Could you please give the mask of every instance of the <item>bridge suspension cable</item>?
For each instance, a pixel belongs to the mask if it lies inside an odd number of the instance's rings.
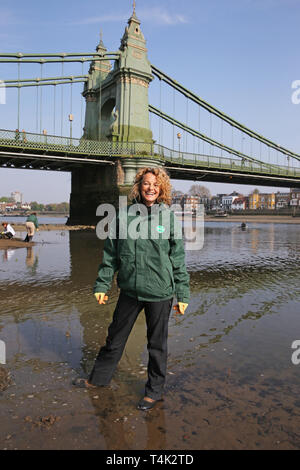
[[[42,95],[42,90],[43,90],[41,86],[40,91],[40,135],[42,132],[42,106],[43,102],[42,101],[43,96]],[[41,79],[43,76],[43,64],[41,64]]]
[[[235,155],[242,159],[251,161],[261,163],[262,160],[256,159],[251,156],[236,150],[221,143],[190,127],[151,105],[149,105],[149,111],[154,114],[162,118],[172,124],[175,125],[191,135],[195,136],[206,142],[212,146],[222,149],[228,153]]]
[[[121,51],[101,51],[92,52],[81,52],[73,53],[59,52],[47,54],[41,53],[0,53],[0,63],[7,64],[17,64],[18,70],[17,78],[14,79],[2,80],[3,86],[8,89],[17,88],[18,128],[23,124],[20,121],[22,88],[36,87],[36,132],[42,132],[43,117],[45,101],[48,103],[48,94],[43,95],[42,87],[53,87],[53,104],[52,108],[54,113],[52,125],[54,134],[59,125],[57,122],[60,113],[60,132],[63,136],[65,129],[64,115],[65,109],[65,96],[64,87],[61,87],[60,97],[56,94],[57,85],[65,85],[70,84],[70,99],[73,100],[73,85],[88,82],[91,74],[84,74],[84,66],[87,62],[92,65],[97,64],[111,60],[119,60]],[[21,64],[40,64],[41,70],[40,77],[33,78],[21,77],[20,70]],[[53,63],[61,64],[61,76],[52,75],[48,77],[43,72],[43,67],[47,64],[55,64]],[[81,74],[68,75],[64,73],[64,64],[71,64],[74,63],[81,63]],[[83,107],[84,99],[81,93],[81,99],[79,111],[80,117],[78,124],[80,123],[80,133],[83,128]],[[102,132],[102,109],[99,109],[99,136]],[[102,79],[101,66],[100,68],[100,74],[99,92],[102,93]],[[69,119],[72,114],[72,104]],[[61,101],[59,111],[59,98]],[[58,111],[58,116],[55,115]]]
[[[18,113],[17,122],[17,129],[20,130],[20,91],[21,91],[19,86],[18,89],[18,106],[17,115]],[[20,80],[20,63],[18,63],[18,80]]]
[[[161,80],[165,82],[170,86],[177,90],[180,93],[199,105],[206,110],[229,124],[232,126],[232,132],[234,128],[238,129],[244,133],[269,147],[274,149],[287,156],[300,160],[300,155],[268,139],[240,123],[216,108],[206,102],[198,96],[189,90],[167,75],[155,66],[151,64],[152,73]]]
[[[91,62],[111,59],[112,60],[118,60],[120,56],[120,52],[111,52],[101,53],[97,52],[89,53],[65,53],[43,54],[25,54],[21,53],[9,54],[0,54],[0,63],[59,63],[63,62],[65,63],[80,62],[82,63],[87,62]]]
[[[62,87],[61,90],[61,135],[63,135],[63,99],[64,93],[63,95],[64,87]],[[64,74],[64,62],[62,62],[62,77]]]
[[[53,133],[55,136],[56,119],[56,85],[53,85]]]
[[[88,79],[88,75],[82,75],[77,75],[58,77],[44,77],[46,78],[39,77],[27,79],[14,79],[2,81],[5,83],[6,88],[22,88],[23,86],[52,85],[56,85],[69,83],[71,81],[77,83],[86,82]]]

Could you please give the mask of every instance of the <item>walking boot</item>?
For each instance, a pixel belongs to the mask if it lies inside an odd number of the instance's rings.
[[[29,238],[28,234],[27,234],[24,240],[24,242],[29,242]]]

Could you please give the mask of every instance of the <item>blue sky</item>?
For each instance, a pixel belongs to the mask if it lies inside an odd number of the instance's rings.
[[[138,0],[136,9],[147,43],[150,62],[213,105],[254,130],[280,144],[298,152],[300,147],[300,106],[291,103],[292,82],[300,78],[299,55],[299,35],[300,0],[188,0]],[[0,39],[2,52],[92,52],[99,41],[99,30],[103,29],[103,39],[108,50],[117,50],[128,19],[132,11],[132,0],[113,0],[109,2],[86,0],[40,2],[34,0],[9,2],[2,0],[0,4]],[[70,184],[70,174],[0,169],[0,195],[8,195],[11,191],[20,190],[27,201],[56,202],[69,200]],[[6,105],[0,105],[0,128],[16,129],[15,96],[8,92]],[[23,97],[24,107],[21,113],[21,128],[35,127],[30,94]],[[229,192],[236,188],[247,195],[253,187],[206,183],[212,192]],[[74,95],[75,132],[80,133],[80,89],[77,85]],[[17,78],[17,67],[0,65],[0,79]],[[35,65],[22,68],[22,77],[39,76],[41,70]],[[193,182],[174,182],[175,188],[187,190]],[[71,67],[64,72],[81,73],[81,68]],[[53,66],[44,73],[49,76],[57,71]],[[69,90],[64,91],[66,115]],[[52,124],[45,115],[44,126],[51,128]],[[63,121],[64,135],[68,133],[67,122]],[[153,83],[152,97],[155,105],[156,91]],[[51,97],[49,97],[49,114],[51,114]],[[47,98],[45,93],[45,111],[47,106]],[[62,124],[58,119],[57,128]]]

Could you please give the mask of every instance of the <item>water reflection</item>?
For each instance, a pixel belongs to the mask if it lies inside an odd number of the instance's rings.
[[[15,252],[15,250],[9,249],[5,249],[4,251],[3,249],[3,253],[2,258],[3,262],[7,262],[12,259],[13,256]]]
[[[27,253],[26,256],[26,266],[29,268],[33,268],[32,271],[33,275],[34,273],[35,275],[38,264],[38,256],[35,256],[34,249],[33,247],[30,247],[26,248]]]

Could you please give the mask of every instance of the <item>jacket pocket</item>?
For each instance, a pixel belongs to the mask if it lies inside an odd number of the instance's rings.
[[[158,291],[162,296],[169,295],[173,291],[174,287],[174,282],[172,272],[172,268],[170,264],[167,260],[162,260],[161,264],[157,264],[157,259],[153,259],[149,256],[147,263],[148,278],[147,283],[150,289]]]
[[[130,255],[121,255],[120,257],[119,268],[117,278],[117,282],[120,288],[127,289],[131,289],[135,284],[135,265],[133,257]]]

